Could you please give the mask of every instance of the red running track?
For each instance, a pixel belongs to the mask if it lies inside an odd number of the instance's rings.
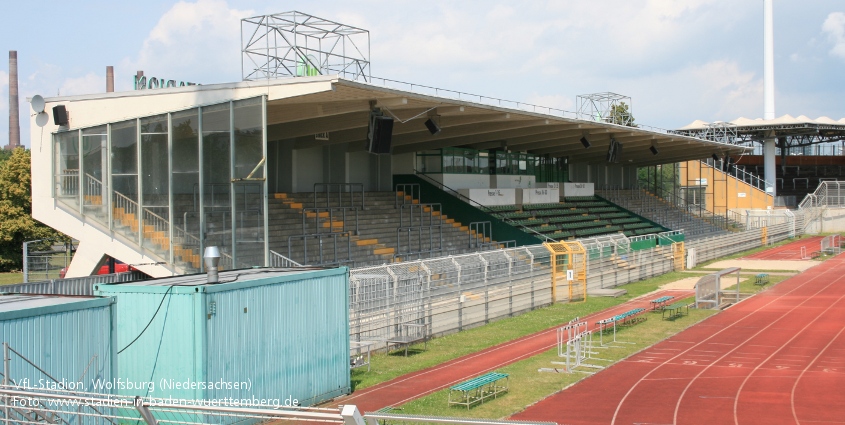
[[[816,236],[803,239],[753,254],[742,258],[749,260],[802,260],[801,249],[803,246],[806,250],[806,255],[810,256],[810,253],[820,251],[822,236]]]
[[[399,377],[387,382],[355,392],[348,396],[334,400],[333,405],[355,404],[361,412],[373,412],[386,406],[397,406],[469,379],[541,353],[556,346],[556,331],[560,326],[555,327],[492,347],[433,367]],[[665,295],[672,295],[679,299],[693,295],[692,291],[684,290],[665,290],[629,301],[618,306],[584,317],[592,328],[596,321],[628,311],[634,308],[650,308],[650,300]],[[413,358],[409,356],[408,361],[413,362]]]
[[[578,424],[845,424],[845,256],[840,255],[785,281],[603,371],[514,415],[512,419]]]

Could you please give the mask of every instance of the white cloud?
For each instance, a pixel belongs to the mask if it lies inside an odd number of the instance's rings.
[[[78,77],[65,79],[62,83],[60,89],[62,96],[96,93],[105,92],[106,84],[105,75],[98,75],[93,73],[89,73],[80,77]]]
[[[120,68],[133,74],[135,70],[144,70],[147,77],[156,77],[201,83],[214,83],[240,80],[240,19],[256,14],[251,10],[241,10],[230,8],[225,0],[198,0],[194,2],[180,1],[163,15],[145,40],[137,57],[124,60]]]
[[[638,121],[646,124],[660,120],[673,123],[678,127],[685,125],[696,119],[707,121],[724,120],[732,120],[741,116],[752,118],[758,118],[762,111],[763,80],[753,72],[743,70],[736,61],[722,60],[715,60],[702,64],[692,65],[660,75],[654,75],[625,84],[638,87],[639,92],[632,95],[634,101],[633,112]],[[639,99],[646,100],[646,104],[636,101]]]
[[[845,13],[839,12],[835,12],[829,14],[822,26],[823,32],[827,34],[828,40],[833,46],[829,52],[832,55],[845,59]]]

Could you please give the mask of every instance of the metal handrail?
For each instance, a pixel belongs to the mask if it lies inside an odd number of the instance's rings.
[[[360,189],[360,209],[365,211],[365,196],[364,185],[361,183],[315,183],[313,187],[314,204],[314,208],[318,208],[318,202],[317,197],[318,193],[323,193],[326,197],[325,208],[331,207],[330,202],[333,195],[337,194],[338,207],[356,207],[355,193]],[[344,193],[349,193],[348,205],[344,205]],[[322,187],[322,191],[317,190]]]
[[[303,257],[306,264],[308,263],[308,239],[315,239],[318,241],[319,251],[319,261],[316,265],[336,264],[351,263],[351,236],[349,232],[344,233],[319,233],[295,235],[289,236],[287,241],[288,249],[288,258],[293,258],[292,243],[293,240],[303,240]],[[332,237],[333,243],[333,261],[325,261],[323,239]],[[347,240],[347,255],[346,259],[340,259],[338,256],[338,237],[345,237]]]
[[[315,216],[314,219],[315,233],[340,233],[352,231],[347,228],[347,210],[353,210],[355,221],[354,234],[359,236],[359,221],[358,208],[349,206],[351,207],[326,207],[304,208],[302,211],[302,234],[308,234],[307,223],[307,213],[313,212]],[[321,213],[328,213],[328,231],[324,232],[320,232],[321,226]],[[338,210],[340,213],[342,226],[341,230],[335,230],[334,221]]]
[[[399,191],[403,193],[401,201],[401,205],[413,203],[414,199],[420,200],[421,192],[420,185],[417,183],[401,183],[403,184],[396,184],[395,191],[397,194],[394,208],[399,208],[400,204],[400,196],[398,196]],[[416,194],[416,197],[413,195]]]
[[[469,242],[468,247],[471,249],[476,248],[477,250],[486,246],[496,244],[492,236],[492,222],[488,221],[484,221],[482,222],[473,222],[469,223],[469,230],[468,234]],[[484,242],[488,237],[491,242]]]
[[[507,107],[528,112],[544,114],[564,118],[592,121],[590,114],[570,111],[551,107],[475,94],[430,86],[371,76],[370,84],[417,93],[494,106],[501,107]],[[688,136],[677,131],[645,125],[639,124],[633,126],[618,126],[628,128],[638,128],[664,134]]]
[[[438,203],[430,203],[428,204],[406,204],[400,205],[400,211],[399,215],[400,221],[397,230],[397,252],[394,258],[400,255],[406,256],[410,254],[419,254],[443,251],[443,222],[440,218],[435,221],[435,212],[442,217],[442,205]],[[417,234],[418,250],[413,252],[410,251],[412,242],[412,235],[415,230]],[[403,233],[407,235],[407,243],[408,251],[402,251],[402,237]],[[428,250],[423,249],[423,236],[426,231],[428,232]],[[437,234],[437,247],[435,247],[435,231]]]
[[[272,250],[270,250],[270,267],[278,268],[299,267],[304,266],[295,261]]]

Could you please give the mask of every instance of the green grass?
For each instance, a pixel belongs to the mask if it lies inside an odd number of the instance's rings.
[[[404,352],[395,351],[388,354],[378,353],[371,355],[371,371],[360,368],[352,371],[352,381],[353,391],[369,387],[403,375],[430,367],[509,341],[563,324],[577,316],[585,316],[623,303],[631,299],[656,290],[661,285],[690,276],[677,272],[672,272],[653,278],[628,284],[623,287],[629,293],[618,298],[598,297],[589,297],[585,303],[569,304],[562,303],[542,308],[511,318],[502,319],[483,326],[429,340],[427,350],[423,350],[423,344],[412,345],[408,358],[403,356]]]
[[[488,418],[506,418],[588,376],[587,374],[576,372],[571,374],[561,373],[537,372],[541,368],[562,368],[562,365],[553,365],[551,361],[562,361],[557,356],[557,349],[553,348],[543,353],[528,359],[520,361],[497,370],[509,374],[509,392],[494,400],[487,401],[468,410],[466,407],[448,405],[448,388],[402,405],[397,413],[419,415]],[[588,360],[587,363],[606,366],[633,354],[673,335],[715,313],[715,311],[690,309],[689,314],[675,320],[662,320],[660,313],[646,312],[647,321],[618,330],[617,339],[621,341],[636,341],[636,344],[619,344],[614,348],[600,349],[595,357],[613,361]],[[684,302],[692,302],[693,298],[687,298]],[[612,339],[612,333],[604,335]],[[587,372],[591,369],[581,368]]]
[[[0,273],[0,285],[6,285],[11,284],[22,283],[23,279],[23,273],[9,272],[11,273]]]

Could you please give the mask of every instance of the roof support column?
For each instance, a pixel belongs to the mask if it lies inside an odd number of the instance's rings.
[[[767,183],[766,192],[771,194],[772,196],[776,196],[776,139],[772,133],[771,137],[767,137],[764,141],[763,151],[764,161],[764,177]]]

